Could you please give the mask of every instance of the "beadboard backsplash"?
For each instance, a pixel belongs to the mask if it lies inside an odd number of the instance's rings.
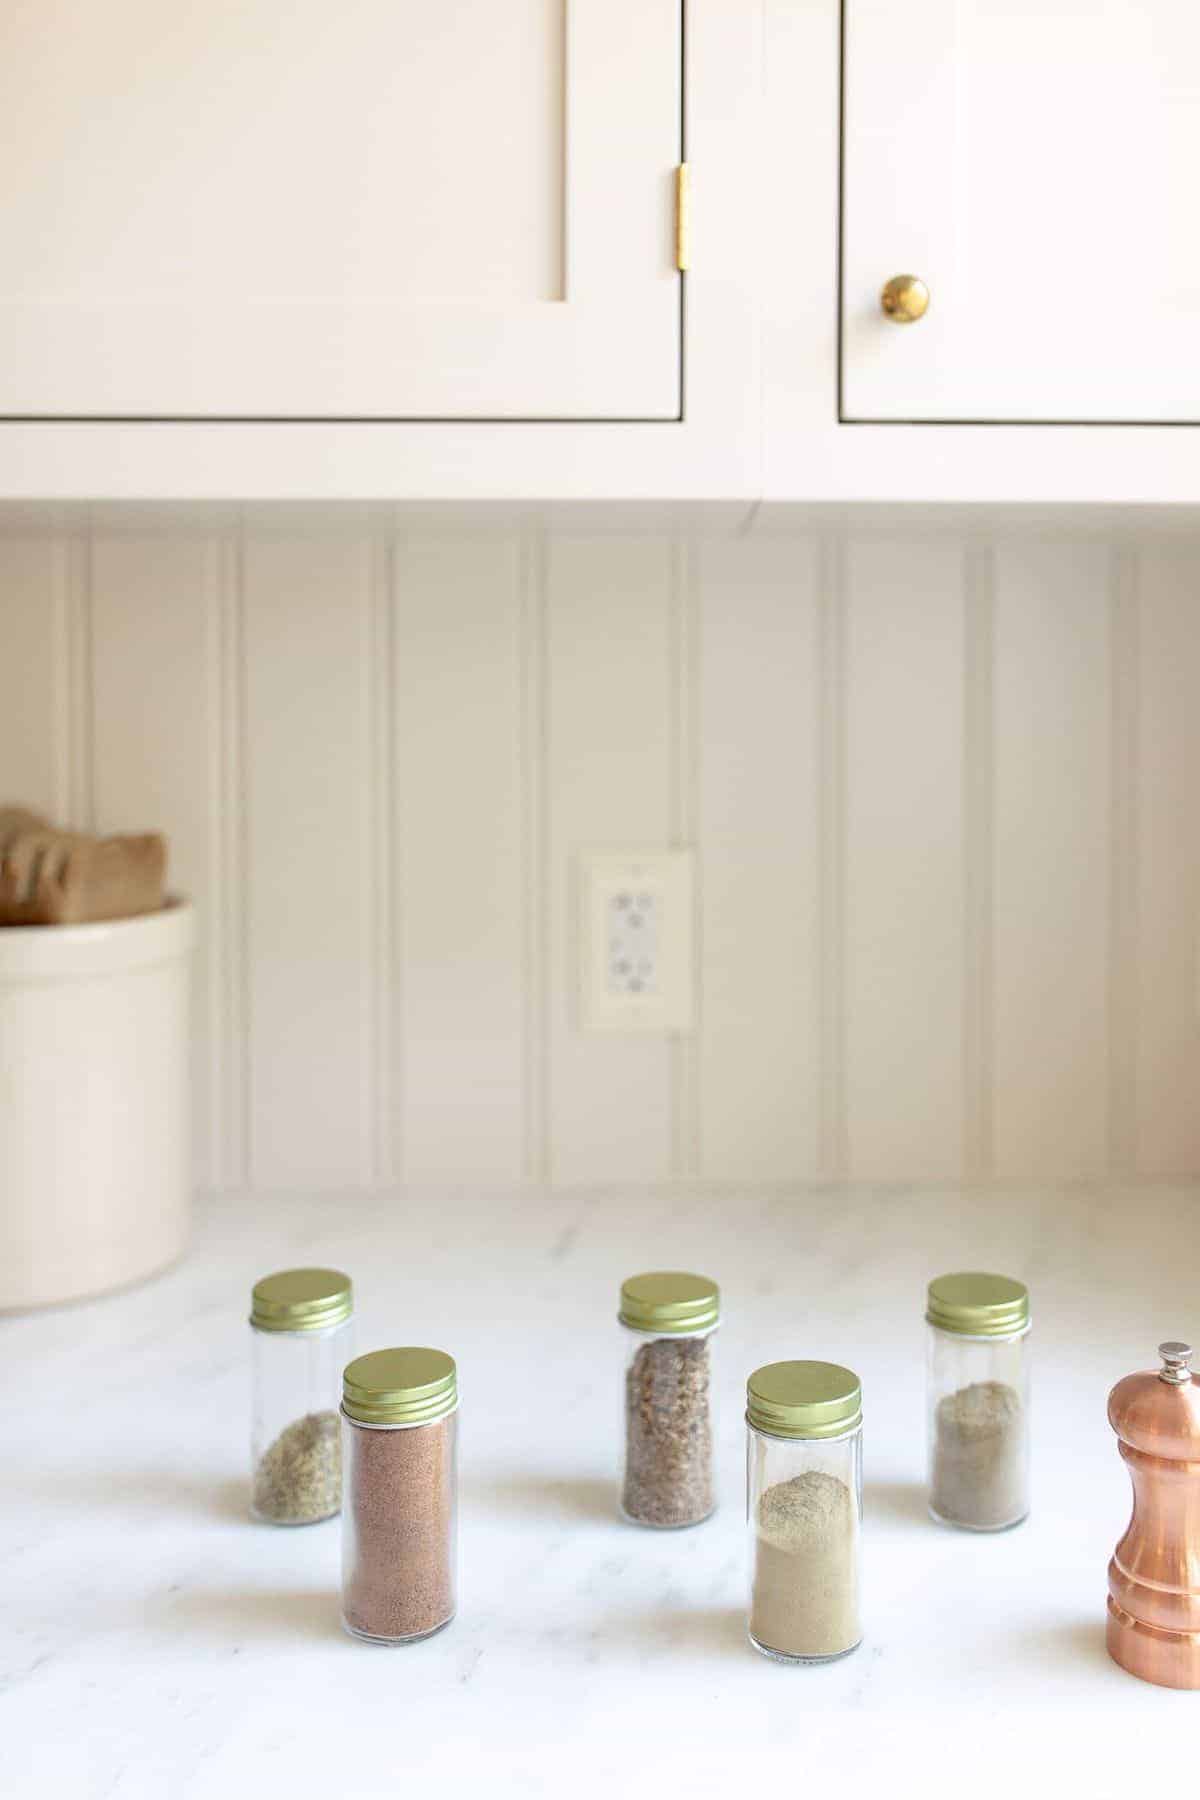
[[[22,515],[0,529],[0,799],[25,802],[82,827],[166,829],[176,883],[201,909],[195,1026],[198,1179],[206,1185],[317,1188],[423,1180],[521,1182],[1053,1179],[1200,1172],[1200,804],[1200,541],[1186,537],[777,528],[731,537],[696,531],[400,524],[381,514],[291,519],[250,511],[244,518]],[[577,1022],[572,866],[581,850],[694,846],[697,850],[697,1031],[683,1038],[583,1036]]]

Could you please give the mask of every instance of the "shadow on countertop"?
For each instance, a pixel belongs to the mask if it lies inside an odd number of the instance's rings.
[[[190,1588],[180,1583],[147,1598],[144,1623],[153,1631],[194,1639],[197,1634],[226,1645],[232,1655],[248,1647],[276,1643],[352,1641],[341,1626],[338,1594],[335,1588],[313,1589]]]
[[[931,1522],[928,1510],[927,1489],[923,1483],[896,1481],[884,1482],[866,1481],[863,1490],[863,1511],[868,1527],[873,1520],[884,1519],[929,1527]]]
[[[131,1521],[165,1513],[182,1514],[199,1521],[255,1526],[250,1509],[249,1479],[215,1479],[162,1469],[90,1470],[83,1467],[68,1471],[56,1470],[51,1476],[7,1484],[6,1498],[37,1510],[73,1512],[82,1509],[123,1514]]]
[[[612,1478],[590,1477],[569,1477],[553,1472],[543,1474],[527,1470],[517,1470],[485,1477],[464,1475],[461,1492],[464,1510],[474,1513],[526,1513],[553,1520],[613,1524],[618,1522],[616,1486]]]

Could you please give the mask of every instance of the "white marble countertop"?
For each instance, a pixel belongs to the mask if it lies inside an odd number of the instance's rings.
[[[226,1197],[201,1204],[194,1250],[182,1267],[133,1293],[1,1323],[5,1459],[0,1492],[0,1791],[20,1799],[216,1800],[239,1795],[393,1797],[415,1776],[430,1794],[725,1794],[749,1781],[778,1793],[1007,1796],[1020,1791],[1127,1795],[1159,1775],[1190,1786],[1200,1738],[1200,1696],[1151,1689],[1114,1668],[1103,1648],[1106,1561],[1128,1518],[1130,1489],[1104,1415],[1111,1382],[1153,1362],[1159,1339],[1200,1334],[1195,1258],[1200,1192],[1160,1189],[970,1194],[914,1192],[640,1193]],[[459,1357],[463,1396],[461,1607],[453,1627],[422,1645],[387,1650],[352,1642],[338,1625],[339,1524],[287,1531],[254,1524],[246,1517],[247,1295],[257,1274],[301,1261],[345,1266],[359,1289],[359,1347],[431,1341]],[[754,1654],[744,1638],[742,1391],[746,1372],[762,1360],[815,1355],[849,1363],[863,1376],[866,1423],[865,1644],[826,1668],[779,1667]],[[1034,1513],[1025,1527],[992,1539],[945,1531],[927,1521],[922,1486],[923,1285],[931,1271],[996,1266],[1029,1279],[1036,1313]],[[621,1275],[653,1266],[696,1266],[722,1282],[727,1321],[719,1340],[721,1509],[709,1523],[683,1533],[643,1532],[616,1521],[613,1476],[620,1389],[615,1297]]]

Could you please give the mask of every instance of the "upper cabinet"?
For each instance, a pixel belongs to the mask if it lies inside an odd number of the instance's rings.
[[[0,9],[0,499],[733,502],[740,522],[753,501],[1200,505],[1200,253],[1191,230],[1193,172],[1200,163],[1200,8],[1180,0],[572,0],[24,0]],[[678,195],[690,191],[689,252]]]
[[[675,257],[675,170],[682,157],[682,0],[221,0],[48,0],[5,8],[0,28],[0,106],[6,145],[0,177],[0,417],[10,420],[270,421],[678,420],[681,410],[681,285]]]
[[[1200,12],[1187,0],[914,0],[845,0],[841,302],[841,417],[846,421],[1194,423],[1200,421],[1200,250],[1192,224],[1200,142]],[[900,276],[890,291],[891,317],[880,306],[881,289]]]

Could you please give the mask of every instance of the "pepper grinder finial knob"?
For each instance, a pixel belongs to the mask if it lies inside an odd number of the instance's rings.
[[[1160,1380],[1180,1387],[1193,1380],[1190,1365],[1194,1350],[1190,1345],[1179,1341],[1168,1341],[1159,1345],[1158,1350],[1163,1366],[1160,1375]]]

